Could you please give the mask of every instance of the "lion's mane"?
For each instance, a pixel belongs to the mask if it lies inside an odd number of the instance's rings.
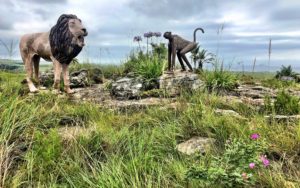
[[[82,49],[82,48],[77,45],[72,43],[73,35],[70,31],[69,28],[68,23],[70,19],[78,19],[76,15],[68,14],[62,14],[58,19],[56,25],[55,25],[51,28],[49,38],[51,50],[51,52],[55,59],[59,61],[62,64],[69,64],[72,60],[75,57],[79,54]]]

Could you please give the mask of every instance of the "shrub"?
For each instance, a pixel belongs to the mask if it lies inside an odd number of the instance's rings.
[[[276,114],[287,115],[294,115],[299,113],[300,109],[299,98],[294,96],[290,95],[283,90],[280,92],[279,92],[274,102],[274,109]]]
[[[155,79],[162,75],[165,65],[165,61],[164,61],[160,59],[156,56],[150,58],[141,60],[134,71],[139,75],[143,77],[144,79],[148,80]]]
[[[296,78],[297,74],[298,73],[293,72],[291,65],[287,66],[282,65],[281,69],[279,70],[281,71],[277,71],[275,77],[275,78],[279,79],[284,76],[287,76]]]
[[[217,91],[215,92],[229,91],[237,87],[238,83],[237,82],[237,76],[227,71],[220,70],[218,69],[213,70],[215,71],[209,72],[205,72],[204,74],[204,78],[206,83],[206,87],[207,87],[209,91]]]
[[[250,136],[252,140],[244,140],[236,138],[228,142],[225,146],[225,150],[222,156],[212,158],[211,162],[206,166],[196,167],[192,167],[187,173],[186,177],[190,180],[195,179],[200,180],[209,187],[213,187],[217,185],[228,187],[239,187],[249,185],[254,185],[256,180],[254,175],[256,174],[258,169],[264,166],[268,166],[269,162],[264,155],[262,156],[266,149],[266,145],[264,140],[259,140],[259,134],[254,134]]]
[[[124,71],[125,73],[134,72],[137,66],[139,65],[141,61],[145,61],[147,59],[147,55],[145,54],[141,51],[140,51],[137,53],[131,52],[130,56],[129,54],[129,58],[124,64]]]

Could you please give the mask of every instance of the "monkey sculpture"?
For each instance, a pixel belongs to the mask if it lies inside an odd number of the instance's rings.
[[[193,50],[197,47],[198,43],[196,43],[196,32],[199,30],[201,30],[203,34],[204,32],[205,31],[201,28],[198,28],[194,30],[194,38],[193,42],[186,40],[179,36],[174,34],[174,35],[170,32],[165,32],[163,36],[167,39],[169,40],[168,49],[168,71],[173,71],[175,66],[175,61],[176,53],[178,58],[178,59],[182,68],[182,71],[186,71],[185,64],[184,66],[183,59],[189,68],[191,72],[193,69],[187,58],[185,54]]]

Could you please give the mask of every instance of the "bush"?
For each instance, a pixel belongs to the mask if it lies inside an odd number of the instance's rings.
[[[293,72],[291,65],[287,66],[287,67],[283,65],[282,64],[281,70],[276,72],[275,78],[279,79],[284,76],[292,77],[296,79],[297,75],[297,73]]]
[[[157,56],[155,56],[150,58],[142,60],[136,67],[135,72],[142,77],[147,80],[156,79],[160,76],[162,75],[165,65],[165,61],[160,60]]]
[[[205,72],[204,74],[204,78],[206,83],[206,87],[207,87],[209,91],[214,91],[219,92],[228,91],[232,90],[238,86],[237,80],[237,76],[227,71],[220,70],[218,69],[213,70],[215,71],[209,72]]]
[[[282,91],[278,93],[276,98],[275,99],[273,104],[270,96],[266,96],[264,100],[264,110],[263,108],[264,113],[269,114],[288,115],[295,115],[299,114],[300,110],[300,103],[299,105],[300,100],[298,97],[290,95],[283,90]]]
[[[268,166],[269,162],[265,157],[259,157],[264,153],[266,149],[266,145],[264,140],[255,140],[259,138],[259,136],[257,133],[252,135],[252,140],[244,140],[236,138],[228,142],[225,146],[225,150],[223,155],[218,157],[214,157],[211,162],[207,166],[195,167],[191,168],[187,173],[187,178],[191,180],[194,179],[199,180],[209,187],[213,187],[217,185],[227,187],[240,187],[250,185],[254,185],[256,180],[254,175],[256,174],[258,169],[264,166]]]
[[[276,114],[285,115],[292,115],[299,114],[300,108],[299,102],[299,98],[294,96],[290,95],[283,90],[280,92],[279,92],[274,102],[274,109]]]

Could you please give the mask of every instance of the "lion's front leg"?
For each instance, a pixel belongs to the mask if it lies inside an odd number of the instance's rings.
[[[71,91],[70,84],[69,72],[68,67],[70,65],[66,64],[62,64],[63,75],[64,83],[64,89],[66,93],[71,94],[75,92],[72,90]]]
[[[60,83],[61,73],[61,69],[62,71],[61,65],[57,60],[53,58],[52,61],[53,59],[54,69],[54,82],[53,87],[56,92],[59,92],[60,88]]]

